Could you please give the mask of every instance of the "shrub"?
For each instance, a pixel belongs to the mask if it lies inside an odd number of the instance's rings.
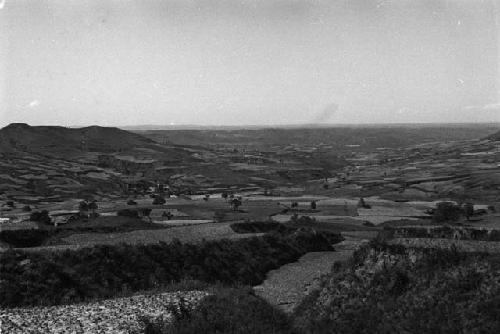
[[[439,204],[438,202],[436,209],[433,214],[433,220],[436,222],[457,221],[460,217],[462,214],[462,210],[460,206],[456,205],[451,202],[440,202]]]
[[[280,223],[274,222],[245,222],[243,223],[234,223],[230,225],[231,229],[237,233],[257,233],[278,232],[282,232],[280,233],[295,231],[296,229],[286,227],[285,225]]]
[[[46,224],[51,224],[51,219],[47,210],[43,210],[41,211],[36,211],[31,213],[30,216],[30,220]]]
[[[155,334],[167,333],[172,334],[196,334],[201,333],[226,334],[263,334],[267,333],[282,334],[295,333],[290,321],[283,312],[275,308],[259,297],[254,294],[252,288],[238,289],[227,289],[220,289],[213,294],[205,297],[195,309],[191,310],[182,307],[178,310],[174,310],[174,321],[169,324],[155,324],[146,329],[146,333]]]
[[[137,210],[129,209],[122,209],[117,212],[117,216],[127,217],[134,218],[139,218],[139,214]]]
[[[214,213],[214,221],[217,222],[223,222],[226,217],[226,215],[225,211],[221,210],[216,210]]]
[[[127,205],[137,205],[137,202],[133,200],[128,200],[127,203]]]
[[[8,244],[13,247],[22,247],[20,248],[29,247],[34,247],[41,246],[43,243],[50,235],[49,231],[45,230],[33,229],[28,230],[8,230],[0,231],[0,240]]]
[[[166,201],[164,197],[160,196],[155,196],[155,197],[152,204],[155,205],[161,205],[166,203]]]

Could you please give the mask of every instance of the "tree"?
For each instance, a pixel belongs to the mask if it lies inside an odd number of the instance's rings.
[[[217,222],[222,222],[226,216],[226,213],[224,211],[220,210],[216,210],[214,213],[214,221]]]
[[[135,218],[139,218],[139,214],[137,210],[129,209],[122,209],[118,211],[117,212],[117,216]]]
[[[162,217],[166,217],[168,219],[166,220],[171,220],[172,217],[173,219],[173,214],[169,211],[163,211],[162,216]]]
[[[51,224],[51,219],[47,210],[42,210],[41,212],[39,211],[32,212],[30,216],[30,220],[46,224]]]
[[[89,205],[89,204],[86,200],[79,202],[79,215],[83,217],[88,217]]]
[[[358,202],[358,207],[361,208],[370,209],[371,207],[370,205],[366,204],[366,203],[363,197],[360,197],[359,201]]]
[[[310,207],[312,210],[316,210],[317,206],[317,205],[316,201],[311,201],[310,206]]]
[[[97,215],[96,212],[96,211],[98,208],[98,206],[95,200],[93,201],[88,204],[88,208],[91,213],[91,216],[94,217]]]
[[[460,217],[462,213],[462,209],[457,205],[451,202],[438,202],[436,209],[433,214],[433,220],[436,222],[457,221]]]
[[[243,205],[242,204],[242,203],[241,199],[237,198],[233,198],[231,201],[231,205],[233,209],[233,211],[238,211],[239,206]]]
[[[464,204],[463,208],[465,216],[468,222],[470,219],[470,217],[474,215],[474,207],[472,203],[468,202]]]
[[[221,197],[225,200],[227,201],[228,197],[228,193],[226,192],[222,192]]]
[[[165,197],[164,199],[163,197],[158,195],[157,197],[156,195],[153,201],[153,205],[161,205],[166,203]]]
[[[150,208],[143,208],[139,210],[139,214],[143,217],[149,218],[148,219],[151,223],[151,219],[150,215],[152,211],[152,209]]]
[[[203,199],[204,201],[208,201],[210,196],[209,194],[205,194],[204,198]]]

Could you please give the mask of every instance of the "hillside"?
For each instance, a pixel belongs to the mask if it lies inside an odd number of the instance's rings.
[[[132,133],[113,127],[105,127],[93,126],[81,128],[69,128],[57,126],[32,126],[22,123],[13,123],[1,129],[0,130],[0,147],[4,152],[21,151],[46,154],[65,153],[75,153],[83,151],[102,152],[114,152],[124,150],[132,147],[145,146],[153,143],[153,141],[137,134]]]
[[[68,128],[56,126],[32,126],[22,123],[15,123],[0,129],[0,193],[0,199],[8,198],[13,200],[31,204],[44,200],[60,201],[91,194],[112,195],[122,194],[124,185],[131,176],[140,175],[144,181],[156,178],[156,167],[164,167],[177,166],[180,162],[188,164],[193,162],[192,153],[182,147],[162,145],[140,135],[116,128],[93,126],[81,128]]]
[[[494,141],[500,141],[500,131],[497,132],[487,137],[487,139]]]

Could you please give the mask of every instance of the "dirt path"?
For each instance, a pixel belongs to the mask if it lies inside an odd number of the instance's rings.
[[[345,236],[346,240],[334,246],[337,251],[329,252],[314,252],[308,253],[303,256],[296,262],[287,264],[275,270],[269,272],[265,281],[260,285],[254,287],[255,293],[265,299],[273,305],[277,306],[286,312],[291,312],[297,304],[315,288],[318,287],[319,281],[321,276],[330,272],[332,265],[337,261],[347,261],[352,255],[355,249],[357,249],[363,241],[360,237]]]

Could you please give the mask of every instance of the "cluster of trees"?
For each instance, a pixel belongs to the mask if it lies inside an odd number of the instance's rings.
[[[43,229],[30,229],[28,230],[4,230],[0,231],[0,241],[9,245],[13,247],[35,247],[40,246],[53,234],[49,230]]]
[[[196,245],[182,243],[178,241],[168,244],[99,246],[61,252],[39,253],[10,250],[3,253],[0,259],[0,270],[2,277],[0,284],[0,305],[9,307],[27,305],[44,305],[76,302],[98,298],[108,298],[118,294],[160,287],[186,279],[194,279],[210,283],[239,284],[257,285],[263,281],[267,272],[284,264],[295,261],[306,252],[332,250],[329,241],[321,234],[307,231],[284,236],[276,234],[238,240],[224,240],[205,242]]]
[[[160,195],[156,195],[153,200],[153,205],[162,205],[166,203],[166,201],[164,197]]]
[[[332,245],[340,242],[344,240],[341,234],[326,230],[321,230],[321,224],[317,229],[317,221],[307,216],[303,216],[291,224],[284,224],[270,221],[264,222],[244,222],[231,224],[230,227],[237,233],[278,233],[283,235],[287,235],[293,233],[297,233],[301,231],[319,231],[328,241]]]
[[[139,209],[121,209],[117,211],[117,216],[121,217],[138,218],[146,218],[150,220],[150,215],[153,209],[149,208],[141,208]]]
[[[286,225],[276,222],[243,222],[241,223],[233,223],[230,225],[231,229],[237,233],[266,233],[270,232],[287,233],[291,233],[297,229],[287,227]]]
[[[231,193],[223,192],[221,195],[221,197],[227,201],[230,205],[232,207],[233,211],[238,211],[239,207],[243,204],[242,197],[240,196],[235,196],[235,195]]]
[[[94,200],[90,201],[86,200],[79,202],[79,213],[80,217],[89,218],[94,218],[98,216],[97,212],[98,208],[97,202]]]
[[[458,221],[463,215],[468,221],[474,214],[474,208],[473,204],[468,202],[461,205],[456,204],[452,202],[439,202],[436,207],[432,212],[432,217],[434,221],[438,223],[445,222],[449,222]]]
[[[45,224],[51,224],[52,221],[47,210],[43,210],[41,211],[35,211],[30,214],[30,220],[33,221]]]

